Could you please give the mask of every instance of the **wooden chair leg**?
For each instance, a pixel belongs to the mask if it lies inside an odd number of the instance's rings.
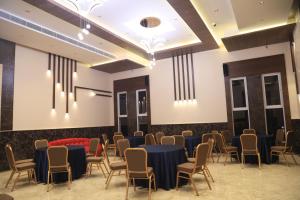
[[[109,173],[108,169],[105,163],[105,161],[103,161],[103,164],[107,173],[108,175]]]
[[[13,191],[18,180],[20,176],[21,172],[18,172],[18,174],[14,182],[13,186],[11,190],[11,193]]]
[[[47,183],[47,192],[49,192],[49,188],[50,176],[50,172],[48,170]]]
[[[128,198],[128,196],[129,184],[130,180],[128,176],[127,178],[126,185],[126,194],[125,199],[127,200]]]
[[[15,171],[13,170],[10,175],[9,179],[8,179],[6,184],[5,187],[6,188],[7,188],[9,184],[15,173]]]
[[[68,170],[68,188],[70,191],[71,178],[71,173],[69,168]]]
[[[258,160],[259,168],[261,168],[261,160],[259,152],[257,155],[258,156]]]
[[[110,176],[108,178],[107,183],[105,189],[108,189],[108,187],[112,178],[112,177],[114,173],[114,171],[111,171]]]
[[[214,180],[211,174],[209,169],[208,168],[207,166],[206,168],[205,168],[208,174],[208,175],[212,180],[213,183],[214,181]]]
[[[150,176],[148,183],[148,191],[149,189],[148,194],[148,200],[151,200],[151,189],[152,191],[151,184],[151,178]]]
[[[154,172],[152,176],[153,178],[154,186],[154,190],[157,191],[156,182],[156,178]]]
[[[101,165],[101,163],[98,163],[98,167],[100,167],[100,169],[105,178],[106,178],[105,172],[104,171]]]
[[[192,176],[193,175],[189,174],[189,179],[191,180],[192,186],[196,194],[196,196],[199,196],[199,194],[193,179],[192,180]]]
[[[37,179],[35,171],[35,169],[32,169],[35,183],[37,184]]]
[[[224,165],[224,167],[227,161],[228,155],[228,153],[225,153],[225,158]]]
[[[32,176],[31,171],[32,170],[27,170],[28,181],[30,185],[31,178],[31,174]]]
[[[179,172],[177,172],[176,179],[176,190],[178,190],[178,186],[179,178]]]
[[[204,169],[203,174],[208,185],[210,190],[212,190],[212,189],[207,176],[205,171]]]
[[[136,187],[135,180],[133,177],[133,181],[134,191],[136,191]]]
[[[291,156],[293,160],[296,165],[298,164],[295,158],[293,153],[291,153]]]
[[[237,151],[236,153],[236,156],[239,163],[240,163],[239,155]]]

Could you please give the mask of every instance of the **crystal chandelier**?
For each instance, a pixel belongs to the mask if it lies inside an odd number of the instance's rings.
[[[151,69],[156,65],[155,52],[160,47],[164,45],[165,41],[165,40],[161,38],[156,38],[152,37],[148,39],[144,39],[140,42],[142,46],[146,49],[148,54],[149,54],[150,64],[150,69]]]

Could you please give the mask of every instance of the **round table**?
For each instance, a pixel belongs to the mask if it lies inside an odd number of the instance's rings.
[[[257,141],[258,151],[260,152],[261,162],[268,164],[270,164],[275,161],[278,160],[278,156],[272,156],[272,160],[270,155],[271,147],[274,143],[275,142],[272,135],[257,135]],[[240,136],[233,136],[232,139],[232,146],[236,146],[238,148],[239,156],[241,156],[242,146],[241,148]],[[257,156],[247,155],[249,156],[245,156],[245,162],[252,163],[257,163]]]
[[[148,166],[153,168],[153,171],[155,175],[156,179],[156,185],[158,188],[162,188],[166,190],[168,190],[176,187],[176,181],[177,165],[188,161],[186,157],[184,148],[178,145],[143,145],[142,147],[146,149],[148,157]],[[147,181],[144,181],[140,180],[137,184],[142,186],[147,187]]]
[[[69,145],[71,146],[67,146],[68,150],[68,161],[71,167],[72,173],[72,180],[78,179],[79,178],[84,174],[86,173],[86,165],[87,167],[86,159],[86,155],[85,150],[83,146],[77,146]],[[34,160],[36,164],[36,168],[35,169],[38,183],[39,182],[47,183],[48,165],[47,147],[43,149],[40,149],[35,151],[35,155]],[[57,182],[62,182],[67,181],[67,173],[62,172],[64,173],[55,173],[53,177],[54,182],[59,183]]]
[[[185,146],[188,152],[189,157],[192,157],[193,155],[194,150],[197,145],[201,143],[202,139],[202,137],[200,136],[188,136],[186,137],[185,138]]]
[[[129,140],[130,146],[131,147],[137,147],[141,145],[145,144],[145,137],[143,136],[127,136],[129,137],[125,137]]]

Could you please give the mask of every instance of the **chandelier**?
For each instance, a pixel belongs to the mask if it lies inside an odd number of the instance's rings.
[[[88,35],[91,28],[91,24],[81,16],[86,16],[94,9],[99,6],[102,6],[103,4],[106,0],[67,0],[67,2],[73,6],[77,11],[79,15],[80,21],[80,30],[77,35],[77,36],[79,40],[83,40],[84,39],[84,35]]]
[[[140,41],[141,44],[146,50],[149,55],[150,63],[150,69],[151,69],[156,65],[155,52],[160,47],[164,45],[165,41],[163,38],[156,38],[152,37],[148,39],[144,39]]]

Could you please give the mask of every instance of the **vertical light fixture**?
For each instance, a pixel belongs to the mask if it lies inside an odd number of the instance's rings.
[[[73,66],[74,60],[71,59],[70,62],[71,62],[70,71],[70,94],[69,94],[71,98],[73,94]]]
[[[57,78],[57,88],[60,88],[60,73],[61,67],[60,66],[61,62],[61,58],[62,57],[58,56],[58,66],[56,67],[58,67],[57,71],[58,69]]]
[[[64,96],[65,92],[65,59],[66,61],[65,57],[63,57],[62,62],[62,85],[61,96]]]
[[[67,58],[66,73],[66,114],[70,113],[69,112],[68,101],[69,103],[69,58]]]
[[[48,55],[48,65],[47,76],[50,77],[51,75],[51,63],[52,55],[50,52]]]
[[[53,55],[53,86],[52,90],[53,88],[52,95],[52,110],[55,110],[55,90],[56,74],[56,55]]]

